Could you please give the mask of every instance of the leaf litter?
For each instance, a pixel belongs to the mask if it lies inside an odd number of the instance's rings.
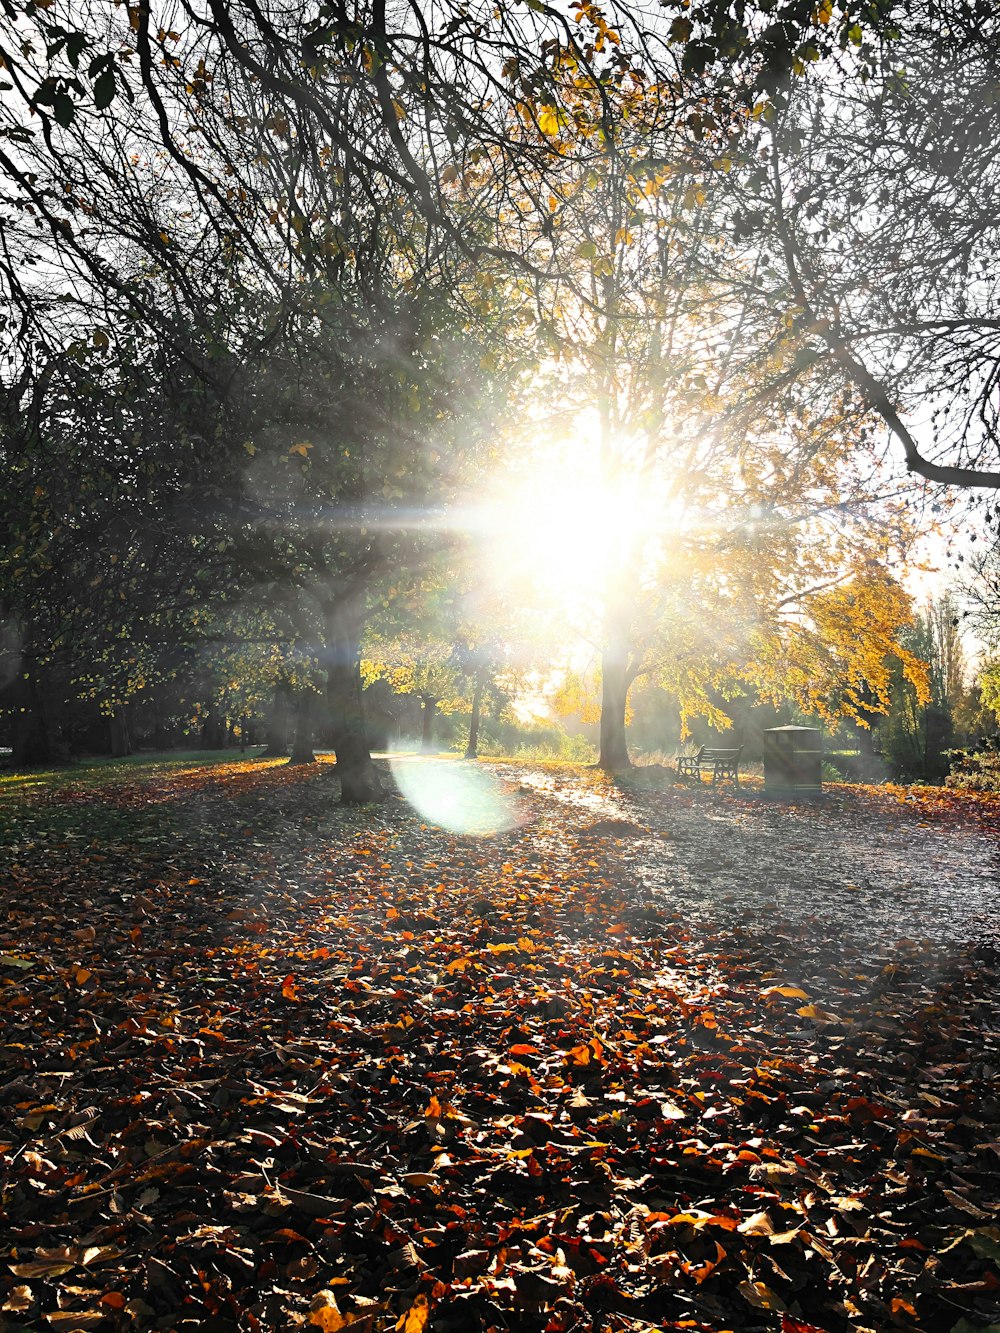
[[[996,948],[978,939],[833,950],[824,920],[746,911],[768,839],[797,824],[815,841],[827,816],[774,807],[708,792],[621,793],[581,770],[553,770],[547,786],[499,765],[521,804],[521,826],[491,838],[457,837],[426,824],[399,800],[361,813],[337,809],[335,770],[242,763],[31,793],[3,884],[8,918],[0,943],[0,1153],[4,1258],[0,1316],[3,1329],[341,1330],[410,1333],[462,1330],[778,1330],[801,1333],[923,1328],[967,1333],[1000,1325]],[[994,807],[928,800],[911,810],[883,790],[837,796],[843,819],[876,835],[891,817],[944,832],[959,826],[994,845]],[[689,899],[670,896],[670,877],[683,878],[671,836],[682,835],[689,872],[719,859],[721,827],[756,847],[743,864],[744,896],[694,921]]]

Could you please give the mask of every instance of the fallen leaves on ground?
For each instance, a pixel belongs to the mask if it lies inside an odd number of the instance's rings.
[[[2,1222],[5,1249],[0,1321],[5,1329],[353,1330],[357,1333],[683,1329],[840,1333],[890,1329],[973,1330],[1000,1323],[996,1009],[983,1001],[985,955],[902,946],[889,957],[810,972],[808,937],[793,955],[765,921],[710,935],[689,928],[667,893],[641,893],[627,868],[642,851],[643,803],[630,807],[629,836],[594,832],[574,809],[522,791],[525,826],[494,838],[455,837],[425,825],[399,801],[374,811],[339,811],[332,767],[291,770],[243,764],[153,781],[139,777],[37,797],[5,878],[6,926],[0,940]],[[109,805],[124,816],[119,841],[86,838],[87,820]],[[44,835],[45,800],[72,805],[81,822]],[[738,804],[709,797],[714,819]],[[662,793],[660,812],[689,796]],[[585,795],[591,778],[567,775]]]

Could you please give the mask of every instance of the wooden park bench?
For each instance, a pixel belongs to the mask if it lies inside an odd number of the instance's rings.
[[[696,754],[678,757],[677,766],[679,776],[700,779],[702,770],[711,770],[713,786],[718,778],[730,778],[739,789],[738,765],[743,746],[732,748],[709,747],[702,745]]]

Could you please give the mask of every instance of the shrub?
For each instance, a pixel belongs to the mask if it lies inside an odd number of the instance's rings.
[[[823,779],[827,781],[841,781],[849,783],[862,783],[873,784],[883,782],[886,777],[885,764],[879,756],[869,754],[828,751],[823,756]]]
[[[946,786],[976,791],[1000,792],[1000,751],[990,749],[968,754],[962,751],[955,751],[951,770],[946,779]]]

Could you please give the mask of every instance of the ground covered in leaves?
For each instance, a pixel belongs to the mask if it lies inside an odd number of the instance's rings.
[[[509,827],[492,835],[448,833],[398,798],[372,810],[340,810],[333,765],[294,769],[255,762],[208,766],[174,764],[8,784],[0,799],[5,922],[0,940],[0,1326],[5,1330],[282,1330],[423,1333],[631,1330],[984,1330],[1000,1328],[1000,1253],[995,879],[998,810],[991,802],[924,792],[838,788],[816,806],[774,805],[751,793],[615,788],[583,770],[494,767]]]

